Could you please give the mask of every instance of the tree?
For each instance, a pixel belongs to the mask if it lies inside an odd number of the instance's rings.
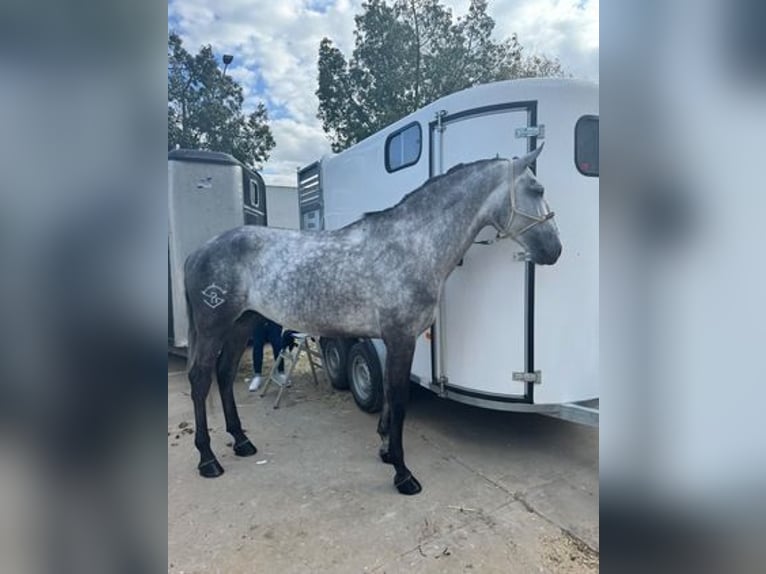
[[[355,47],[349,61],[328,37],[323,38],[319,46],[317,95],[319,99],[318,116],[336,152],[344,149],[436,99],[476,84],[514,78],[564,75],[560,62],[542,55],[525,56],[516,35],[500,41],[492,40],[495,22],[487,13],[487,0],[472,0],[467,15],[455,20],[450,9],[442,5],[439,0],[395,0],[390,4],[384,0],[367,0],[362,6],[362,13],[355,17]]]
[[[180,37],[172,32],[168,38],[168,149],[183,148],[228,152],[248,166],[258,167],[269,158],[269,152],[276,146],[268,124],[268,113],[261,101],[251,114],[243,114],[242,107],[244,100],[242,87],[229,76],[222,73],[210,45],[203,46],[198,54],[192,56],[183,46]]]

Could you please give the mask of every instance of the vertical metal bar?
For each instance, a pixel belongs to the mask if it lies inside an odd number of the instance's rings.
[[[528,260],[525,264],[525,298],[526,302],[525,309],[525,371],[528,373],[533,373],[535,369],[534,360],[534,321],[535,299],[535,264]],[[529,381],[526,385],[526,398],[530,403],[534,402],[534,383]]]
[[[444,359],[446,352],[446,334],[444,326],[445,313],[444,294],[442,293],[439,300],[439,304],[435,324],[436,337],[434,338],[435,343],[438,379],[434,382],[440,383],[442,393],[445,388],[443,388],[445,368]],[[437,125],[436,130],[438,134],[437,138],[438,152],[438,175],[444,174],[444,135],[445,128],[443,123],[443,119],[446,115],[446,110],[439,110],[436,114],[436,119]]]
[[[535,264],[528,260],[525,264],[525,298],[526,302],[525,309],[525,369],[527,373],[534,373],[535,369],[534,337],[535,333],[534,323],[535,301]],[[537,127],[537,103],[533,102],[530,106],[528,112],[528,127]],[[534,403],[534,382],[527,382],[525,397],[529,403]],[[527,151],[530,152],[537,148],[537,137],[533,136],[528,138]],[[536,161],[530,168],[533,173],[537,174]]]

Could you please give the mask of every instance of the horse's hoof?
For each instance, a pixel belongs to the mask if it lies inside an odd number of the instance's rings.
[[[216,459],[212,459],[212,460],[199,464],[198,468],[200,475],[206,478],[214,478],[219,476],[224,473],[224,469]]]
[[[233,450],[236,455],[241,457],[245,457],[254,455],[257,453],[257,449],[248,439],[238,444],[234,445]]]
[[[394,478],[394,483],[399,493],[406,495],[415,495],[422,491],[422,487],[417,479],[410,473],[405,477],[401,479],[398,476]]]
[[[393,464],[393,460],[391,456],[388,451],[381,448],[379,451],[379,456],[382,462],[388,464]]]

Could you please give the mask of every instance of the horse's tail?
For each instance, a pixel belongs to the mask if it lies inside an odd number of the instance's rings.
[[[196,348],[197,332],[194,317],[193,307],[190,300],[188,287],[186,284],[184,290],[186,305],[188,328],[187,333],[188,345],[187,364],[190,369],[194,362]]]

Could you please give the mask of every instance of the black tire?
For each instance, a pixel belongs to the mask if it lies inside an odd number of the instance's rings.
[[[347,369],[349,386],[356,403],[361,410],[370,413],[375,413],[381,410],[383,403],[383,383],[382,370],[377,352],[371,343],[367,341],[362,341],[352,346],[348,354]]]
[[[347,361],[349,352],[350,342],[344,339],[328,338],[320,338],[320,344],[324,369],[333,388],[340,390],[345,390],[349,388],[349,384],[347,376]]]

